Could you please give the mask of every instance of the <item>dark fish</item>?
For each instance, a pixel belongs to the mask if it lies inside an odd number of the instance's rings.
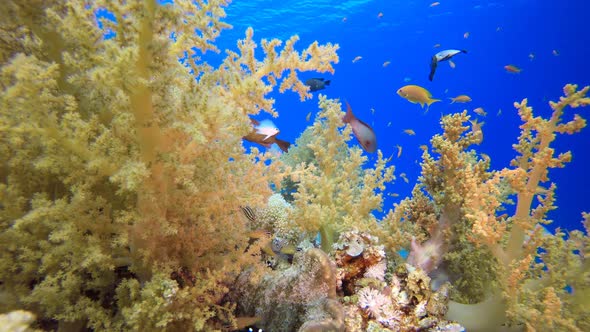
[[[324,89],[325,89],[326,86],[330,85],[330,80],[326,80],[323,78],[312,78],[305,81],[305,85],[309,86],[311,92],[318,91]]]
[[[436,54],[431,58],[430,69],[429,80],[432,81],[438,64],[438,62],[445,61],[450,59],[457,54],[462,53],[467,53],[467,51],[465,50],[459,50],[449,49],[451,50],[446,50],[439,52]]]

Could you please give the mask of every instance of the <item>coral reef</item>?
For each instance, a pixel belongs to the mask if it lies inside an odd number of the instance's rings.
[[[332,72],[338,46],[314,43],[301,52],[295,51],[296,36],[281,45],[279,40],[262,41],[263,60],[259,60],[251,28],[218,68],[210,67],[200,56],[207,51],[219,52],[214,43],[217,36],[230,25],[223,23],[225,0],[201,2],[177,1],[172,4],[160,4],[155,0],[114,2],[110,1],[28,1],[1,1],[0,45],[0,129],[0,312],[26,308],[38,317],[36,325],[45,329],[142,330],[202,330],[234,325],[232,304],[222,302],[230,284],[245,267],[264,269],[258,257],[249,253],[246,225],[239,206],[261,206],[272,193],[270,183],[279,183],[282,175],[276,161],[267,166],[270,156],[242,148],[242,137],[251,130],[249,116],[264,111],[276,115],[272,100],[266,96],[274,89],[296,91],[302,99],[311,96],[296,74],[308,70]],[[102,16],[98,28],[96,12],[111,12],[113,19]]]
[[[581,311],[579,297],[570,293],[567,288],[578,285],[573,293],[587,293],[587,267],[584,258],[589,239],[580,232],[571,232],[567,240],[559,230],[554,236],[544,236],[540,226],[549,222],[545,218],[546,212],[554,208],[554,184],[544,191],[538,192],[539,183],[548,181],[548,168],[561,167],[571,159],[571,152],[561,153],[556,158],[550,145],[558,133],[572,134],[582,129],[587,123],[577,114],[568,122],[562,122],[565,108],[590,105],[590,99],[586,97],[588,87],[578,91],[576,85],[566,85],[560,101],[549,103],[553,111],[550,119],[535,117],[526,100],[515,104],[523,121],[521,137],[515,148],[520,155],[512,161],[513,168],[506,168],[499,171],[489,171],[489,158],[466,148],[482,139],[474,130],[464,125],[470,118],[465,112],[444,117],[441,121],[445,134],[435,136],[431,143],[439,158],[435,160],[428,152],[424,152],[422,187],[432,198],[433,208],[428,206],[424,212],[438,217],[438,223],[432,226],[431,217],[418,222],[428,225],[429,238],[422,244],[413,243],[409,262],[430,269],[441,267],[456,278],[459,292],[454,299],[480,299],[478,304],[462,305],[452,301],[447,318],[458,321],[470,331],[495,331],[502,325],[511,324],[515,326],[525,324],[528,329],[544,330],[549,327],[561,330],[575,331],[586,330],[590,321]],[[504,210],[504,205],[512,202],[513,197],[516,203],[514,216],[500,215]],[[560,264],[550,259],[556,256],[564,258]],[[562,270],[575,271],[576,276],[569,273],[558,273]]]
[[[313,43],[301,52],[295,51],[296,36],[282,44],[279,40],[262,41],[262,61],[251,28],[216,69],[200,58],[207,51],[219,52],[214,39],[230,25],[224,23],[226,0],[188,1],[160,4],[156,1],[12,1],[0,1],[0,61],[0,313],[0,322],[21,330],[170,331],[233,330],[254,325],[273,331],[461,331],[495,331],[499,329],[590,331],[590,266],[588,262],[590,215],[583,214],[585,231],[543,233],[547,212],[555,208],[554,184],[549,184],[548,169],[564,166],[571,158],[569,151],[556,155],[552,145],[557,135],[578,133],[587,123],[578,114],[566,122],[565,109],[589,105],[588,89],[566,84],[561,100],[549,103],[553,112],[548,120],[534,115],[526,99],[515,105],[523,122],[512,166],[499,170],[490,170],[490,158],[471,149],[483,139],[483,127],[464,112],[442,117],[442,133],[431,140],[432,154],[425,148],[420,181],[410,197],[397,204],[379,221],[372,213],[382,208],[385,185],[394,180],[393,170],[379,150],[372,168],[360,148],[351,145],[351,126],[344,124],[340,101],[319,96],[319,111],[314,122],[282,158],[243,147],[242,138],[252,130],[250,117],[263,111],[276,116],[270,91],[294,91],[303,100],[311,95],[298,76],[299,71],[333,72],[338,45]],[[114,18],[101,17],[96,25],[97,12],[109,12]],[[406,262],[398,251],[410,248]],[[512,203],[515,213],[505,213]]]
[[[296,191],[292,193],[294,210],[293,217],[303,230],[314,234],[320,232],[322,249],[327,252],[331,251],[332,245],[336,240],[339,232],[354,227],[363,230],[375,227],[377,219],[370,212],[382,209],[382,193],[385,189],[385,184],[394,179],[392,166],[386,166],[386,161],[380,151],[374,166],[362,168],[368,159],[357,146],[350,148],[347,144],[351,139],[351,126],[343,126],[341,104],[320,95],[319,102],[320,109],[312,126],[307,129],[310,133],[301,135],[310,141],[299,141],[288,155],[295,154],[288,159],[298,162],[294,167],[291,178],[296,185]],[[311,156],[313,161],[307,162]]]
[[[282,271],[275,271],[265,274],[260,282],[253,282],[251,271],[247,271],[238,278],[234,290],[230,295],[238,305],[238,312],[247,316],[255,316],[260,318],[261,322],[259,326],[270,331],[343,331],[343,315],[341,306],[336,297],[336,274],[335,267],[328,255],[318,248],[313,248],[301,253],[296,254],[292,266]]]

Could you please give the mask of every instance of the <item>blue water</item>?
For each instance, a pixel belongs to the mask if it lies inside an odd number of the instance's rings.
[[[285,40],[295,34],[299,35],[299,51],[315,40],[339,44],[340,63],[335,66],[335,74],[301,73],[300,78],[323,77],[332,81],[331,85],[321,92],[330,97],[349,101],[357,117],[374,127],[379,147],[386,157],[397,153],[396,144],[403,147],[401,158],[394,157],[392,162],[396,167],[396,176],[405,171],[410,181],[409,185],[400,179],[388,187],[388,191],[398,193],[399,197],[386,196],[384,210],[391,209],[394,203],[409,195],[420,173],[420,145],[427,144],[434,134],[441,132],[439,121],[441,115],[483,106],[488,115],[479,119],[484,122],[484,142],[475,149],[492,157],[492,169],[507,167],[516,154],[512,147],[517,140],[521,122],[513,106],[514,102],[527,97],[536,114],[550,116],[548,101],[558,99],[566,82],[583,86],[590,84],[590,39],[584,19],[590,7],[586,1],[440,1],[440,6],[430,7],[431,1],[324,1],[255,1],[235,1],[227,9],[227,21],[235,28],[224,32],[217,42],[220,47],[236,50],[236,39],[243,38],[246,27],[253,26],[255,40],[278,38]],[[549,228],[581,229],[581,211],[590,211],[590,178],[587,171],[590,167],[590,128],[586,128],[575,136],[559,135],[554,145],[558,153],[571,149],[574,159],[565,169],[550,170],[550,180],[557,183],[557,209],[548,215],[554,222]],[[302,103],[295,93],[277,93],[269,95],[276,99],[276,109],[280,115],[274,122],[281,131],[280,138],[293,142],[309,123],[304,119],[309,112],[317,113],[317,96]],[[426,88],[443,101],[432,105],[428,113],[398,96],[396,90],[406,84],[417,84]],[[466,49],[468,53],[455,56],[456,69],[452,69],[447,63],[440,63],[433,82],[427,80],[431,55],[446,48]],[[466,93],[474,100],[467,104],[450,104],[447,98]],[[590,108],[568,109],[565,118],[570,119],[576,111],[588,117]],[[503,67],[510,63],[523,69],[520,74],[508,74]],[[408,136],[401,131],[412,128],[417,136]],[[363,56],[360,61],[353,63],[355,56]],[[385,61],[391,61],[390,66],[382,67]],[[376,155],[369,155],[372,162]]]

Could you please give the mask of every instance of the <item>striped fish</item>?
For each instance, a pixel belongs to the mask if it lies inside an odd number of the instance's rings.
[[[240,208],[243,213],[247,219],[251,222],[255,222],[256,220],[256,215],[254,211],[251,207],[247,206],[240,206]]]

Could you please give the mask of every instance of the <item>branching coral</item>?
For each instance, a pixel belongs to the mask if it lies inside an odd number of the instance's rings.
[[[295,147],[292,153],[297,154],[301,151],[307,156],[312,151],[313,161],[306,163],[299,163],[294,169],[292,177],[297,184],[297,191],[293,193],[294,217],[304,230],[314,234],[320,231],[322,238],[322,248],[328,253],[335,239],[335,232],[343,231],[347,227],[355,227],[361,230],[377,226],[376,219],[370,214],[374,210],[381,209],[382,201],[382,192],[385,188],[385,184],[393,179],[393,167],[386,166],[386,161],[380,151],[374,168],[361,169],[367,159],[357,147],[350,148],[347,143],[351,138],[351,130],[349,126],[343,127],[342,119],[343,113],[338,103],[320,96],[320,110],[313,125],[309,128],[311,141],[304,145]],[[302,158],[291,158],[296,161]]]
[[[240,140],[250,129],[249,115],[264,110],[274,113],[268,93],[279,83],[281,92],[291,88],[305,98],[306,92],[296,73],[301,70],[333,71],[337,46],[313,44],[302,53],[295,52],[293,39],[277,54],[278,40],[263,42],[266,60],[256,60],[252,30],[247,30],[245,39],[238,44],[240,54],[230,52],[218,70],[210,67],[197,56],[202,52],[217,51],[213,41],[228,25],[222,22],[226,0],[180,1],[164,6],[153,0],[116,2],[108,1],[30,1],[3,1],[0,8],[6,20],[0,22],[1,54],[0,85],[0,265],[0,310],[24,308],[36,313],[44,328],[88,327],[96,330],[159,329],[185,330],[212,327],[224,316],[231,323],[232,305],[222,303],[229,283],[243,267],[259,264],[258,258],[244,253],[248,243],[240,205],[261,205],[271,193],[269,182],[278,183],[282,174],[276,161],[267,166],[268,157],[255,151],[246,154]],[[96,27],[96,11],[112,12],[114,21],[102,17],[103,29]]]
[[[424,245],[413,248],[413,254],[418,257],[435,244],[440,249],[435,257],[445,261],[445,267],[462,278],[473,276],[484,276],[487,269],[487,282],[472,280],[471,287],[478,286],[491,295],[479,304],[470,306],[452,303],[447,317],[458,320],[469,330],[494,330],[507,319],[514,324],[525,323],[530,328],[543,329],[550,325],[560,329],[575,331],[588,324],[585,318],[574,323],[572,312],[579,313],[578,306],[566,289],[573,284],[580,284],[577,278],[565,273],[560,274],[555,270],[562,268],[583,271],[587,238],[575,232],[566,241],[560,233],[546,237],[538,226],[546,223],[545,214],[554,208],[554,184],[542,192],[538,191],[539,183],[548,181],[548,169],[562,166],[571,159],[571,153],[567,152],[554,156],[554,151],[550,146],[557,133],[576,133],[587,124],[578,114],[571,121],[563,122],[564,109],[569,106],[573,108],[590,104],[590,99],[586,97],[588,87],[578,91],[576,85],[566,85],[561,101],[549,103],[553,111],[550,119],[535,117],[526,100],[515,104],[524,123],[519,141],[515,148],[519,155],[512,163],[513,167],[489,173],[487,157],[477,158],[474,152],[465,150],[470,144],[477,143],[480,138],[474,127],[470,133],[463,124],[469,119],[465,113],[442,118],[444,134],[432,139],[434,151],[440,153],[438,161],[425,153],[422,182],[438,210],[439,222]],[[498,215],[511,196],[515,196],[516,210],[512,217]],[[557,263],[548,259],[554,255],[564,255],[568,259]],[[474,257],[479,257],[480,263],[472,264]],[[448,237],[451,228],[456,236]],[[580,291],[584,293],[587,286],[582,286]],[[534,262],[537,255],[541,261]],[[465,311],[474,313],[466,316]],[[461,249],[471,247],[468,251]],[[414,263],[422,261],[414,259]],[[532,202],[537,197],[537,203]]]

